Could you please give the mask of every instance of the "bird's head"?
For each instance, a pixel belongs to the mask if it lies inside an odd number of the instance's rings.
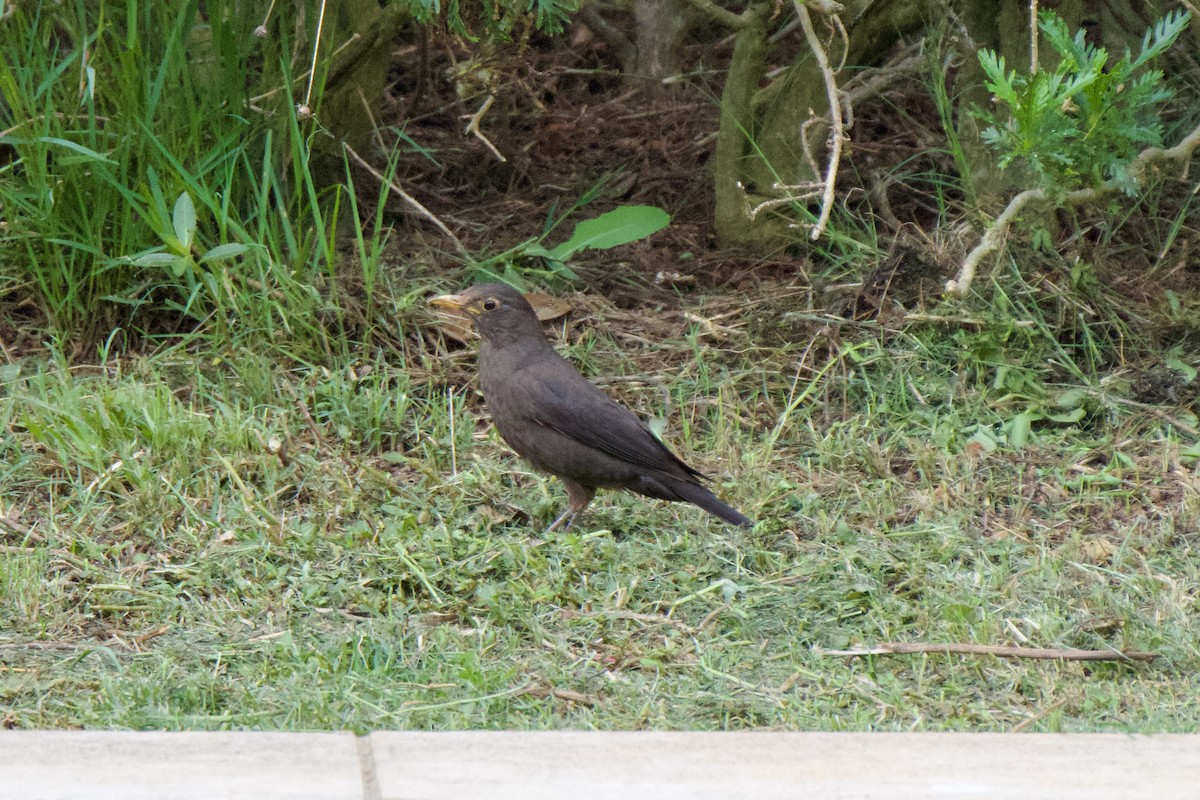
[[[544,335],[536,313],[531,305],[516,289],[501,283],[486,283],[475,285],[457,294],[433,297],[428,301],[432,306],[468,316],[483,339],[493,345],[502,345],[531,337],[535,340],[544,341]]]

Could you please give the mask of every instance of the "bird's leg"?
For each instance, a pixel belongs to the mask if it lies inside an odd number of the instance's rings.
[[[565,527],[569,527],[577,515],[583,512],[594,497],[596,489],[587,487],[567,479],[561,479],[567,489],[569,506],[545,531],[546,535],[555,530],[565,522]]]
[[[569,507],[544,531],[543,535],[549,534],[558,528],[565,522],[565,527],[569,527],[574,518],[576,512]]]

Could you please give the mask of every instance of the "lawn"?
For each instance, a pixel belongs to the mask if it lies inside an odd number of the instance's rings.
[[[420,303],[396,313],[428,346],[381,347],[316,365],[246,344],[225,351],[186,338],[145,353],[70,364],[49,348],[0,365],[0,689],[6,726],[19,728],[264,729],[481,728],[1188,731],[1200,720],[1198,485],[1185,421],[1137,407],[1103,384],[1073,402],[1085,412],[1074,423],[1035,418],[1020,446],[1011,443],[1019,414],[1052,407],[1060,390],[1047,380],[1038,405],[995,387],[996,370],[1041,340],[1035,328],[977,358],[996,328],[912,322],[897,330],[818,313],[797,315],[794,284],[761,285],[750,305],[740,293],[694,292],[625,313],[593,294],[568,294],[576,314],[549,332],[585,372],[646,417],[666,413],[664,438],[714,478],[717,492],[760,523],[751,530],[735,530],[691,507],[605,491],[572,529],[541,535],[566,499],[561,486],[521,465],[492,431],[474,381],[473,347],[441,342]],[[848,657],[824,652],[887,643],[961,643],[1154,652],[1153,662],[1080,662],[937,653]]]

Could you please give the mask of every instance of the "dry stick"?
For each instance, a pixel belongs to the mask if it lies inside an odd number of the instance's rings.
[[[948,281],[945,288],[948,293],[965,295],[969,290],[979,264],[985,257],[999,248],[1010,224],[1021,209],[1032,202],[1049,200],[1051,195],[1043,189],[1029,189],[1016,195],[988,229],[977,246],[966,257],[956,278]],[[1185,165],[1183,177],[1186,177],[1186,165],[1192,153],[1200,144],[1200,125],[1170,149],[1152,147],[1142,151],[1130,166],[1130,174],[1136,181],[1152,163],[1169,161],[1180,162]],[[1093,201],[1113,192],[1118,188],[1110,181],[1100,187],[1076,190],[1063,195],[1062,204],[1066,206],[1074,206]]]
[[[321,444],[325,439],[320,429],[308,409],[306,404],[300,396],[296,389],[290,383],[286,381],[282,383],[283,388],[291,395],[295,402],[296,407],[310,430],[313,437],[314,444]]]
[[[1054,703],[1035,714],[1027,718],[1012,728],[1008,733],[1019,733],[1034,724],[1060,709],[1074,698],[1067,697]]]
[[[1182,431],[1192,436],[1200,437],[1200,429],[1163,411],[1155,406],[1115,396],[1104,395],[1097,392],[1091,394],[1105,400],[1141,410]]]
[[[4,515],[0,515],[0,528],[5,528],[18,535],[27,539],[39,542],[44,541],[30,528]]]
[[[251,97],[249,101],[249,107],[258,111],[257,105],[267,99],[284,90],[287,86],[278,86],[259,95]],[[340,54],[352,45],[359,43],[364,37],[358,33],[354,33],[328,57],[330,61],[337,58]],[[306,71],[295,76],[292,81],[291,86],[297,88],[303,85],[305,80],[311,79],[311,71]]]
[[[1037,33],[1038,27],[1037,19],[1038,15],[1038,4],[1037,0],[1030,0],[1030,74],[1036,74],[1038,70],[1039,55],[1038,54],[1038,37]]]
[[[0,651],[19,650],[73,650],[88,647],[94,647],[98,645],[91,644],[45,641],[30,641],[26,642],[0,642]]]
[[[831,148],[818,221],[810,234],[810,240],[818,240],[827,226],[834,202],[834,189],[845,135],[842,114],[842,103],[833,73],[826,54],[816,34],[806,7],[801,0],[793,0],[800,22],[811,50],[823,76],[830,110],[831,132]]]
[[[314,37],[312,61],[309,71],[309,79],[304,101],[302,107],[306,109],[311,108],[310,104],[313,87],[315,79],[315,74],[326,8],[326,0],[321,1],[316,32]]]
[[[423,216],[430,221],[450,239],[465,257],[470,255],[466,247],[444,223],[417,200],[406,192],[393,180],[389,181],[386,177],[358,155],[349,144],[343,144],[348,154],[361,166],[413,207]]]
[[[1045,200],[1049,196],[1043,189],[1030,189],[1022,192],[1014,197],[985,233],[980,242],[968,255],[961,267],[958,276],[946,284],[947,292],[965,295],[969,289],[979,264],[985,256],[998,249],[1011,222],[1024,206],[1036,200]]]
[[[495,100],[494,94],[489,94],[483,104],[475,114],[468,116],[469,120],[463,134],[472,134],[486,145],[497,158],[501,162],[507,162],[506,158],[482,132],[479,126],[483,117],[491,107]]]
[[[1088,650],[1032,648],[961,643],[912,643],[899,642],[883,644],[872,648],[841,650],[814,649],[815,654],[830,656],[859,656],[934,653],[980,655],[989,655],[1002,658],[1079,661],[1151,661],[1159,657],[1159,653],[1147,652],[1124,652],[1116,650]]]

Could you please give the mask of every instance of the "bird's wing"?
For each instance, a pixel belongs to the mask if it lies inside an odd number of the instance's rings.
[[[646,428],[634,414],[617,403],[569,367],[570,377],[564,371],[554,370],[549,374],[530,376],[538,386],[529,396],[536,399],[532,402],[531,415],[536,422],[593,449],[636,466],[658,470],[681,477],[704,477],[701,473],[687,465]]]

